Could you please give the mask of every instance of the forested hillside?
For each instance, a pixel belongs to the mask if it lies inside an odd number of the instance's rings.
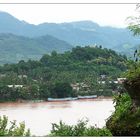
[[[38,61],[29,60],[28,63],[22,60],[17,64],[7,64],[0,68],[0,80],[1,100],[6,100],[12,98],[13,100],[18,99],[46,99],[49,97],[56,97],[58,98],[63,97],[76,96],[80,94],[83,95],[89,95],[94,94],[103,95],[101,94],[108,95],[112,95],[112,91],[116,89],[118,85],[113,83],[117,78],[121,76],[121,73],[127,69],[126,64],[127,61],[126,56],[118,55],[115,51],[101,48],[103,46],[99,46],[92,47],[88,46],[84,47],[77,47],[72,49],[72,51],[68,51],[64,53],[60,54],[54,51],[50,54],[46,54]],[[23,88],[8,88],[7,85],[22,85]],[[80,90],[73,90],[73,85],[77,85],[78,83]],[[106,84],[98,84],[102,81],[106,81]],[[112,84],[108,82],[112,81]]]
[[[54,37],[47,35],[39,37],[32,38],[20,36],[15,35],[11,34],[7,34],[1,33],[0,36],[0,64],[11,63],[15,63],[21,60],[26,60],[26,61],[30,59],[35,60],[39,60],[42,56],[43,54],[50,53],[54,50],[60,53],[61,51],[61,53],[65,51],[71,50],[72,46],[66,42],[58,39]]]

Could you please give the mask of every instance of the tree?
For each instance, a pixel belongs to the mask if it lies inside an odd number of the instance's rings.
[[[57,56],[57,52],[56,51],[52,51],[51,55],[52,57],[56,57]]]
[[[79,120],[77,124],[76,125],[72,125],[72,126],[66,124],[61,121],[60,122],[59,124],[52,124],[52,128],[51,133],[49,136],[68,136],[66,137],[71,136],[112,136],[111,132],[108,129],[104,128],[97,128],[93,126],[87,127],[87,123],[88,121]]]
[[[38,99],[39,97],[39,86],[37,84],[33,84],[29,86],[29,91],[31,94],[31,99]]]
[[[115,112],[109,117],[106,123],[107,128],[110,130],[113,136],[140,136],[140,118],[139,120],[140,112],[140,108],[134,108],[132,104],[132,101],[129,95],[128,94],[124,94],[115,97],[114,102],[116,102],[115,108]]]
[[[123,84],[128,93],[129,94],[122,94],[118,95],[115,99],[116,104],[115,107],[115,111],[112,115],[108,120],[106,124],[107,128],[110,130],[114,137],[115,136],[140,136],[140,118],[139,120],[140,112],[140,65],[139,61],[136,61],[134,62],[135,66],[127,71],[126,74],[126,79]],[[138,17],[133,17],[129,18],[131,22],[130,23],[128,28],[135,34],[133,35],[140,35],[140,16]],[[134,58],[136,56],[137,50],[136,50],[134,54]],[[140,5],[137,5],[137,10],[139,9]],[[131,64],[133,64],[132,62]]]
[[[52,96],[58,98],[71,97],[73,93],[72,87],[71,87],[69,83],[65,82],[56,82],[51,89]]]
[[[128,28],[132,31],[134,35],[140,35],[140,15],[138,16],[131,16],[127,18],[128,24],[129,24]],[[137,4],[136,6],[136,10],[139,14],[140,10],[139,12],[140,7],[140,4]]]
[[[42,61],[42,63],[47,65],[48,63],[49,65],[50,55],[46,54],[45,55],[44,54],[40,60],[41,63]]]
[[[125,88],[129,94],[133,102],[133,105],[139,107],[140,107],[140,91],[139,93],[140,87],[139,89],[140,85],[140,62],[138,61],[139,57],[139,50],[136,49],[134,53],[134,59],[135,57],[134,64],[133,62],[134,67],[130,69],[126,73],[127,80],[124,83]],[[136,17],[132,17],[131,16],[130,21],[128,28],[135,34],[133,35],[140,35],[140,15]],[[140,4],[137,4],[136,9],[139,13],[140,5]]]
[[[50,98],[50,92],[47,85],[45,84],[41,84],[40,87],[39,92],[41,100],[42,99],[47,100],[48,98],[49,96]]]

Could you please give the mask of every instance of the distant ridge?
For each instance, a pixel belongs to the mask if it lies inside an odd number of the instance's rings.
[[[59,23],[60,24],[54,23],[47,23],[47,22],[37,25],[30,24],[25,21],[21,21],[9,14],[5,12],[0,12],[0,33],[10,33],[27,37],[36,37],[48,35],[54,36],[54,37],[65,41],[74,46],[79,45],[85,46],[86,45],[95,45],[93,44],[101,45],[104,47],[112,49],[118,52],[127,54],[131,54],[136,46],[140,43],[140,38],[136,37],[133,37],[132,33],[127,29],[123,28],[116,28],[107,26],[103,27],[104,26],[99,26],[98,24],[88,20],[83,21]]]
[[[58,52],[62,52],[66,51],[71,50],[72,46],[66,42],[58,39],[49,35],[38,37],[32,38],[21,36],[14,35],[10,33],[4,34],[6,33],[1,33],[0,36],[0,53],[1,51],[0,58],[0,64],[9,63],[13,63],[17,62],[22,59],[25,60],[32,59],[36,60],[40,58],[43,54],[50,53],[54,50]]]

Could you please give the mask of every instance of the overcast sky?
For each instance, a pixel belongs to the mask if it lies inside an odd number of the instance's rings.
[[[128,16],[136,15],[136,11],[135,10],[136,4],[0,4],[0,11],[4,11],[9,13],[21,20],[24,20],[28,22],[33,24],[37,24],[45,22],[53,22],[57,23],[66,22],[76,21],[85,20],[90,20],[95,22],[101,25],[106,26],[122,27],[126,27],[127,26],[126,21],[125,21]]]

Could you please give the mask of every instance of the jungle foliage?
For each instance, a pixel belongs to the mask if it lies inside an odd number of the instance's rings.
[[[6,64],[0,67],[0,101],[10,100],[14,101],[19,99],[28,100],[40,99],[47,100],[48,97],[52,97],[59,98],[81,95],[93,95],[91,94],[105,95],[109,96],[112,95],[112,88],[114,91],[118,88],[114,83],[110,84],[109,81],[114,81],[122,75],[120,74],[128,68],[126,64],[127,60],[126,56],[118,54],[114,51],[109,49],[103,48],[100,46],[87,46],[83,47],[77,46],[78,47],[71,49],[73,50],[61,54],[54,51],[50,54],[43,55],[40,61],[29,60],[27,63],[23,60],[19,61],[19,63],[15,64]],[[82,87],[80,89],[78,92],[72,88],[72,85],[78,84]],[[23,88],[14,88],[8,87],[8,85],[23,85]],[[105,80],[106,84],[100,84],[98,83]],[[80,85],[86,85],[83,87]],[[103,78],[101,77],[103,74]]]
[[[28,128],[26,131],[25,127],[25,123],[23,122],[19,124],[19,126],[16,125],[16,121],[9,122],[8,119],[8,117],[4,116],[2,117],[0,117],[0,136],[6,136],[4,137],[14,136],[18,137],[25,136],[30,136],[31,134],[30,135],[30,131]],[[9,123],[9,127],[8,125]]]

